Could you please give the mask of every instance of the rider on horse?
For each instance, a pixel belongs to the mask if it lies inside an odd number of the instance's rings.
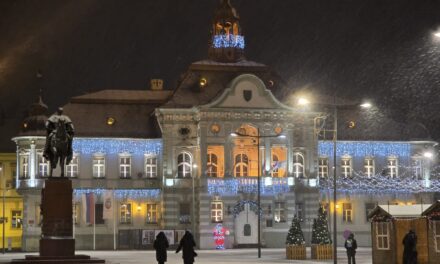
[[[69,164],[73,157],[72,143],[73,139],[74,131],[74,127],[69,117],[63,114],[63,108],[59,107],[55,113],[49,117],[45,124],[47,132],[45,147],[43,155],[46,159],[50,161],[52,168],[56,167],[57,162],[54,158],[54,154],[51,148],[51,143],[53,138],[56,137],[58,124],[60,123],[64,123],[66,132],[67,132],[68,142],[67,150],[66,165]]]

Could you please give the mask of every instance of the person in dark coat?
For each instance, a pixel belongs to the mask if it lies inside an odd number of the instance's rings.
[[[417,262],[417,252],[416,248],[417,242],[417,237],[414,231],[413,230],[409,230],[409,231],[405,236],[403,240],[404,249],[403,256],[403,264],[416,264]]]
[[[355,257],[357,246],[357,242],[354,238],[354,234],[352,233],[351,233],[345,242],[345,246],[347,253],[348,260],[348,264],[356,264]]]
[[[181,250],[183,250],[182,259],[183,257],[184,264],[190,264],[194,263],[194,259],[197,255],[197,253],[193,250],[196,245],[193,235],[188,231],[186,231],[184,235],[180,241],[178,248],[176,249],[176,253],[177,253]]]
[[[169,247],[169,243],[168,240],[165,235],[164,232],[159,232],[159,233],[156,237],[156,238],[154,242],[154,248],[156,251],[156,259],[158,262],[158,264],[164,264],[167,260],[167,248]]]

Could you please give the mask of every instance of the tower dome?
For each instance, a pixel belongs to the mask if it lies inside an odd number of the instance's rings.
[[[21,124],[19,135],[22,136],[32,135],[33,136],[41,136],[46,135],[45,123],[47,119],[47,113],[48,109],[47,105],[45,105],[40,94],[38,101],[34,103],[29,107],[28,114]]]
[[[245,43],[239,23],[239,16],[236,11],[232,6],[229,0],[221,0],[219,5],[215,11],[213,19],[208,54],[209,59],[220,62],[231,63],[237,62],[244,59],[244,51]]]

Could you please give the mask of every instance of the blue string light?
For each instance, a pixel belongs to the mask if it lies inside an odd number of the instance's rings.
[[[223,196],[228,195],[235,195],[239,193],[257,193],[258,189],[258,179],[242,178],[238,178],[236,179],[208,179],[208,193],[211,195],[219,195]],[[266,185],[261,179],[260,191],[261,195],[275,195],[281,193],[286,193],[290,191],[287,178],[272,178],[272,185]]]
[[[112,190],[106,189],[102,189],[96,188],[98,189],[74,189],[74,196],[78,199],[84,194],[92,193],[98,196],[103,195],[104,192],[109,191],[114,191],[115,198],[120,200],[125,199],[132,199],[136,200],[145,199],[156,199],[160,198],[161,190],[159,189],[118,189]]]
[[[400,157],[410,157],[411,153],[411,147],[410,143],[383,142],[367,141],[360,142],[337,142],[336,153],[337,151],[337,156],[349,155],[355,157],[378,156],[383,157],[387,157],[393,155]],[[318,141],[318,152],[320,156],[333,156],[333,142],[327,141]]]
[[[148,154],[153,154],[157,155],[161,152],[162,148],[162,143],[161,139],[126,139],[104,138],[74,138],[73,143],[73,151],[83,154],[92,154],[96,153],[115,154],[126,152],[139,155]]]
[[[240,35],[224,34],[220,34],[222,35],[214,35],[213,38],[213,44],[214,48],[237,48],[244,49],[245,45],[244,37]]]

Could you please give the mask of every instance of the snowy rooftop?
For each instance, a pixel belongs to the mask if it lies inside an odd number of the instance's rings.
[[[380,208],[394,217],[417,217],[421,216],[423,212],[431,206],[431,204],[425,204],[405,205],[390,205],[384,204],[386,205],[378,205]]]

